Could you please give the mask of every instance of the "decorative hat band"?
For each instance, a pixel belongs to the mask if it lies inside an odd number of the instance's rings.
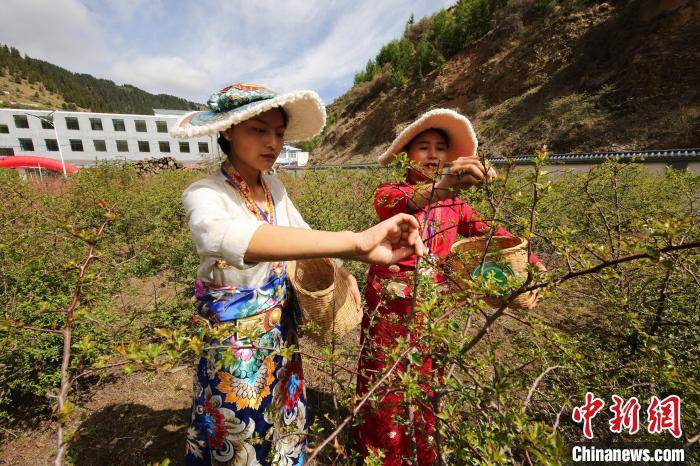
[[[234,83],[214,93],[208,99],[207,104],[211,110],[218,113],[225,112],[235,109],[243,105],[258,101],[270,99],[277,97],[277,93],[266,87],[261,85],[251,84]]]
[[[325,106],[317,93],[309,90],[299,90],[280,94],[262,85],[252,84],[234,83],[211,95],[207,103],[208,109],[190,112],[180,117],[170,131],[172,137],[187,138],[217,135],[228,128],[274,108],[283,108],[288,118],[284,139],[291,142],[310,139],[322,131],[326,118]]]

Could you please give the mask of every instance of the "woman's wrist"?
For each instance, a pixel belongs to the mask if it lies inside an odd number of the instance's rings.
[[[355,257],[359,249],[359,234],[355,232],[347,230],[349,231],[341,231],[336,233],[339,238],[338,242],[341,246],[340,250],[336,256],[337,257],[343,259],[351,259]]]

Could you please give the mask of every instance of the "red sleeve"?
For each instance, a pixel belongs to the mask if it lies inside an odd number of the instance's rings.
[[[414,187],[409,185],[394,183],[381,184],[375,193],[374,206],[380,220],[385,220],[399,213],[408,213],[408,201],[412,198]]]
[[[466,203],[462,202],[460,206],[460,219],[458,227],[458,233],[466,237],[481,236],[489,232],[490,228],[489,224],[484,220],[482,220],[481,215],[469,205]],[[514,236],[500,225],[496,228],[495,236]],[[531,264],[535,264],[539,262],[539,260],[534,252],[530,254],[529,261]]]

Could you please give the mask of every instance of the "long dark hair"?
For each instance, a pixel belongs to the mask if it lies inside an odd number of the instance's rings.
[[[231,149],[230,142],[224,138],[224,137],[221,131],[218,136],[217,141],[223,153],[228,156]],[[279,110],[283,118],[284,126],[287,127],[288,123],[288,116],[286,112],[283,107],[274,107]]]

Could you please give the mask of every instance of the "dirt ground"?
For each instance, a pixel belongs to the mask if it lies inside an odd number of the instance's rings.
[[[173,466],[183,464],[185,431],[189,422],[194,368],[194,362],[189,366],[180,366],[169,372],[137,372],[127,376],[117,371],[79,397],[76,410],[72,415],[69,430],[74,432],[66,461],[76,465],[139,465],[157,463],[167,458]],[[15,466],[44,465],[51,463],[56,450],[55,424],[45,419],[36,428],[8,433],[6,442],[0,446],[0,465]],[[308,357],[304,364],[309,410],[309,421],[313,422],[315,414],[333,412],[333,406],[329,380]],[[304,339],[302,350],[313,354],[313,343]],[[360,337],[357,330],[349,339],[354,342]]]
[[[67,458],[68,464],[83,465],[132,465],[157,464],[167,458],[174,465],[183,464],[185,430],[189,421],[194,361],[190,365],[177,367],[167,372],[137,372],[127,375],[118,370],[99,380],[91,381],[85,391],[77,393],[76,410],[72,415],[69,428],[72,439]],[[5,442],[0,447],[0,465],[41,465],[50,464],[55,453],[55,424],[46,418],[33,427],[9,432],[5,429]],[[300,347],[305,354],[304,365],[310,424],[317,418],[327,429],[348,414],[342,409],[336,412],[333,401],[331,379],[312,356],[322,356],[312,340],[301,338]],[[560,313],[556,302],[545,302],[534,312],[546,323],[564,331],[573,331],[581,325],[582,320],[595,320],[595,315],[582,309],[569,313]],[[487,339],[496,339],[504,343],[497,353],[510,353],[512,337],[529,330],[513,319],[506,317],[500,320]],[[341,348],[347,355],[346,366],[354,368],[359,350],[359,328],[343,339]],[[123,306],[147,306],[146,300],[153,297],[137,297],[126,291],[121,296]],[[350,377],[345,377],[347,382],[337,389],[353,391],[354,384]],[[151,288],[158,289],[163,277],[152,277],[149,281]],[[348,433],[343,433],[342,443],[347,445]],[[331,421],[323,420],[323,416],[329,416]]]
[[[192,370],[184,367],[176,372],[164,373],[137,373],[126,376],[116,376],[92,392],[87,400],[81,403],[72,417],[71,428],[75,432],[67,459],[77,465],[144,464],[159,461],[167,457],[177,460],[184,448],[184,431],[189,414],[189,403],[191,398]],[[55,449],[55,424],[45,421],[37,429],[24,432],[0,448],[0,465],[43,465],[51,462]]]

